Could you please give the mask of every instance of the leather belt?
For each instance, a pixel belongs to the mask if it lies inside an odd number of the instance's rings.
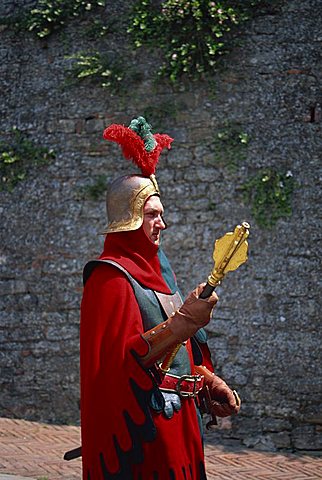
[[[204,377],[200,375],[185,375],[181,376],[181,377],[169,374],[165,374],[162,382],[159,386],[160,389],[164,391],[168,391],[177,393],[180,397],[196,397],[202,388],[204,381]]]

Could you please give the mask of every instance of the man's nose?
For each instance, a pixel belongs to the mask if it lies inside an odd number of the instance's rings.
[[[156,220],[156,225],[162,230],[166,229],[167,227],[167,226],[162,216],[163,215],[158,215],[157,219]]]

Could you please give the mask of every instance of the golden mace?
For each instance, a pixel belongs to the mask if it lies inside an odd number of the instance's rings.
[[[208,277],[207,283],[204,289],[199,297],[204,299],[209,297],[213,291],[221,282],[226,273],[237,269],[241,264],[245,263],[247,259],[248,245],[247,239],[249,235],[250,226],[247,222],[243,222],[241,225],[237,225],[233,232],[228,232],[222,237],[215,241],[213,254],[214,266],[211,273]],[[173,350],[166,355],[160,367],[164,373],[168,372],[173,361],[182,344],[178,344]]]

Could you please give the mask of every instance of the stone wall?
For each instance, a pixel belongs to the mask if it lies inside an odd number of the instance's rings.
[[[244,401],[240,416],[222,423],[219,436],[261,449],[287,449],[318,450],[322,448],[321,429],[321,330],[319,326],[319,241],[320,199],[319,157],[321,142],[321,11],[318,0],[291,0],[279,3],[253,19],[245,28],[240,45],[228,56],[211,84],[185,82],[175,89],[166,82],[153,82],[153,58],[136,53],[142,80],[117,96],[89,83],[65,86],[66,56],[91,46],[98,41],[81,38],[82,25],[75,21],[62,32],[42,41],[26,33],[15,34],[10,28],[2,28],[0,53],[1,111],[1,134],[4,139],[14,124],[29,135],[33,140],[56,150],[56,159],[46,166],[32,170],[26,180],[18,184],[12,193],[1,192],[1,229],[0,410],[2,415],[53,422],[77,422],[79,417],[78,352],[79,310],[82,288],[81,271],[86,261],[100,253],[103,239],[97,235],[106,224],[104,194],[94,201],[87,192],[101,174],[108,180],[133,169],[121,156],[118,148],[101,140],[103,128],[113,122],[128,124],[134,116],[148,112],[150,121],[175,138],[172,150],[161,157],[158,175],[170,228],[164,235],[163,245],[172,263],[184,293],[206,278],[212,265],[212,242],[245,219],[251,223],[249,262],[236,272],[230,273],[218,290],[220,301],[209,329],[210,343],[218,372],[237,389]],[[258,226],[242,196],[240,187],[247,178],[262,167],[290,170],[298,183],[292,202],[293,216],[281,220],[269,231]],[[237,169],[215,159],[214,142],[218,130],[234,125],[250,136],[246,158],[237,156]],[[6,0],[0,7],[0,15],[9,15],[29,2]],[[118,48],[124,37],[117,34],[109,41],[108,48]]]

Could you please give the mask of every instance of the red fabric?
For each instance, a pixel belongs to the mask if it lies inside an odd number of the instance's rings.
[[[161,151],[165,148],[171,149],[172,138],[165,134],[155,134],[153,136],[157,143],[156,147],[150,152],[146,151],[144,142],[140,136],[131,129],[122,125],[114,124],[104,130],[103,135],[104,139],[118,143],[122,149],[124,157],[132,161],[140,168],[143,175],[148,176],[155,173],[156,167]]]
[[[123,414],[126,410],[137,424],[144,424],[145,417],[136,400],[129,383],[129,378],[133,378],[138,385],[145,390],[152,389],[152,381],[144,370],[140,368],[130,352],[133,347],[141,356],[147,352],[146,343],[141,339],[142,325],[139,309],[134,297],[132,288],[124,275],[113,267],[102,265],[95,269],[85,287],[81,309],[81,328],[80,337],[81,359],[81,411],[82,435],[83,478],[87,480],[87,474],[89,470],[91,480],[99,480],[103,478],[100,470],[99,455],[102,451],[109,471],[116,472],[119,468],[119,463],[113,441],[114,434],[123,451],[130,450],[131,443]]]
[[[157,471],[159,480],[166,480],[170,479],[169,470],[173,471],[175,480],[200,480],[200,463],[204,463],[204,457],[198,424],[195,411],[194,401],[190,399],[182,401],[182,409],[173,415],[172,419],[167,419],[163,415],[154,413],[153,417],[157,430],[157,437],[155,441],[144,444],[144,463],[140,465],[136,465],[132,467],[133,479],[141,478],[145,480],[154,480],[153,473]],[[190,474],[190,467],[193,472]],[[186,470],[184,475],[183,468]]]
[[[124,418],[124,411],[128,412],[132,419],[138,426],[142,426],[146,420],[129,384],[130,377],[147,393],[152,387],[152,382],[148,374],[140,367],[130,352],[132,348],[140,355],[147,353],[146,343],[142,339],[140,335],[143,329],[140,313],[131,287],[126,277],[114,267],[107,265],[100,265],[95,269],[87,283],[84,292],[81,311],[81,403],[83,480],[103,480],[99,457],[102,452],[109,472],[116,473],[120,466],[113,438],[116,438],[122,450],[127,451],[131,448],[131,440]],[[193,472],[192,480],[200,480],[199,464],[204,460],[194,401],[190,399],[183,401],[182,409],[171,419],[164,418],[162,414],[153,413],[153,418],[156,429],[156,439],[150,443],[143,443],[144,460],[143,464],[133,467],[132,478],[137,480],[142,473],[144,480],[153,479],[152,473],[157,470],[160,480],[168,478],[170,467],[174,471],[176,480],[183,479],[182,466],[188,471],[190,464]]]
[[[178,413],[176,411],[171,419],[166,418],[161,414],[153,413],[153,418],[157,431],[157,436],[154,442],[144,443],[144,464],[132,466],[133,479],[154,480],[153,472],[157,472],[159,480],[170,480],[169,471],[172,470],[175,480],[199,480],[205,477],[201,477],[200,464],[204,464],[204,455],[194,399],[182,399],[182,406]],[[188,341],[186,346],[190,359],[191,368],[193,366],[193,361],[190,341]]]
[[[153,244],[147,237],[142,226],[138,230],[127,232],[120,232],[107,234],[104,246],[104,250],[100,258],[105,259],[113,260],[122,266],[140,283],[146,287],[159,292],[168,294],[171,293],[161,274],[161,269],[158,254],[158,246]]]
[[[148,399],[153,386],[150,374],[142,369],[132,353],[132,349],[140,356],[147,354],[147,345],[141,336],[143,326],[140,311],[131,286],[125,275],[116,268],[110,265],[103,264],[96,267],[85,285],[81,309],[80,347],[81,351],[81,411],[83,480],[103,480],[104,476],[101,468],[100,455],[103,457],[108,474],[105,478],[113,478],[108,475],[118,472],[122,464],[120,460],[120,452],[131,452],[133,445],[126,420],[128,416],[136,427],[142,434],[144,461],[139,465],[132,466],[131,476],[122,475],[117,478],[136,480],[154,480],[153,472],[158,471],[159,480],[169,479],[169,469],[173,470],[176,480],[186,479],[201,480],[200,467],[203,463],[203,452],[195,407],[193,399],[183,399],[181,411],[174,413],[173,419],[166,419],[163,414],[152,411],[153,422],[134,393],[131,382],[135,382]],[[147,287],[166,293],[171,292],[162,278],[158,255],[158,247],[149,242],[142,229],[138,231],[107,235],[104,250],[101,258],[109,258],[119,263],[137,280]],[[136,456],[130,460],[132,465],[139,460]],[[150,436],[148,443],[145,436],[147,429]],[[187,345],[191,359],[190,341]],[[186,470],[187,478],[183,473],[183,466]]]

